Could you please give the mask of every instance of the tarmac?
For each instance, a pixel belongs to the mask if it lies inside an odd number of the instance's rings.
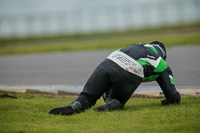
[[[6,93],[10,92],[40,94],[44,94],[60,96],[65,95],[78,95],[82,90],[83,86],[89,77],[89,76],[98,64],[114,50],[101,50],[99,51],[90,51],[68,52],[47,53],[41,54],[9,55],[11,56],[0,56],[0,91]],[[200,72],[199,68],[200,64],[199,53],[200,49],[200,45],[192,45],[194,46],[186,45],[188,46],[176,47],[171,47],[167,48],[167,63],[172,69],[174,75],[175,83],[177,89],[182,95],[187,96],[200,96]],[[162,97],[163,95],[161,90],[155,81],[154,83],[147,83],[143,84],[135,91],[134,95],[144,96],[153,96]]]

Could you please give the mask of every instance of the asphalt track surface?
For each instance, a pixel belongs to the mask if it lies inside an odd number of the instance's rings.
[[[109,55],[113,50],[104,50],[102,51],[96,51],[62,52],[53,53],[35,54],[14,55],[6,56],[0,56],[0,85],[61,85],[84,85],[90,75],[97,65]],[[199,57],[200,49],[200,45],[193,46],[187,45],[188,46],[176,47],[171,47],[167,48],[167,55],[168,53],[167,62],[170,67],[171,67],[174,74],[175,84],[178,86],[200,86],[200,55]],[[146,83],[142,85],[157,85],[157,83]]]

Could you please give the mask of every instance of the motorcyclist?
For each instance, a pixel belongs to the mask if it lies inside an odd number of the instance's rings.
[[[52,109],[49,113],[59,115],[57,114],[66,115],[82,112],[86,109],[91,108],[102,95],[106,104],[95,109],[98,111],[109,111],[119,109],[123,109],[125,104],[129,99],[134,92],[142,82],[157,81],[164,94],[166,99],[162,100],[161,104],[165,105],[172,104],[179,104],[181,100],[181,96],[175,87],[174,82],[172,71],[165,61],[167,56],[165,47],[162,42],[154,41],[155,42],[147,43],[133,44],[123,48],[117,50],[111,53],[105,60],[101,62],[93,72],[84,86],[83,90],[78,97],[70,104]]]

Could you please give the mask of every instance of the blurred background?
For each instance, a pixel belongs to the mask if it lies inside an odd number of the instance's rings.
[[[71,0],[12,0],[0,0],[0,37],[4,38],[43,36],[51,36],[67,34],[76,34],[95,33],[113,31],[137,30],[139,29],[167,27],[178,26],[182,26],[199,23],[200,21],[200,0],[131,0]]]
[[[122,0],[53,0],[0,0],[0,55],[9,54],[61,51],[100,49],[116,48],[125,46],[126,44],[138,43],[142,41],[162,40],[167,45],[199,44],[200,39],[200,0]]]

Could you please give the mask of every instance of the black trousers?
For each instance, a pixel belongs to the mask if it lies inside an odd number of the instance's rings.
[[[81,94],[80,93],[80,97],[84,97],[85,95],[90,103],[90,106],[94,105],[99,98],[104,94],[105,95],[106,93],[106,101],[108,102],[113,99],[115,99],[119,100],[122,104],[125,104],[129,99],[133,93],[141,83],[142,82],[142,78],[127,71],[122,68],[112,61],[108,59],[106,59],[102,62],[101,62],[93,72],[86,83]],[[85,98],[80,98],[83,99]]]

